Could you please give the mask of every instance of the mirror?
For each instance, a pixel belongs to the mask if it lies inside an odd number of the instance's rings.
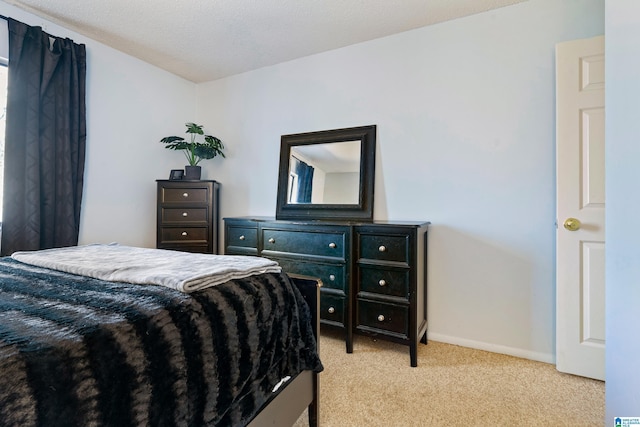
[[[305,219],[373,220],[373,199],[375,156],[376,125],[288,135],[282,135],[281,146],[276,219]]]

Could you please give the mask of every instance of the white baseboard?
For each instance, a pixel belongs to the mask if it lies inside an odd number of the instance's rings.
[[[492,352],[546,363],[555,364],[555,355],[546,353],[537,352],[516,348],[493,344],[471,340],[435,333],[427,333],[427,339],[435,341],[450,344]]]

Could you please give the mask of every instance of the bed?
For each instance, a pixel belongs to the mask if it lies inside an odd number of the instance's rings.
[[[247,275],[228,268],[212,282],[206,274],[176,277],[176,269],[195,271],[199,265],[212,264],[216,256],[144,249],[145,256],[160,254],[165,257],[152,272],[139,270],[141,262],[123,253],[142,249],[110,245],[89,245],[95,261],[77,255],[84,247],[16,254],[0,259],[0,425],[9,426],[234,426],[292,425],[308,407],[310,426],[318,423],[318,373],[323,369],[316,349],[318,282],[309,278],[287,276],[275,266],[253,268]],[[101,264],[95,268],[85,269],[94,261]],[[167,283],[152,282],[168,278],[173,279]],[[123,269],[130,279],[122,279]],[[121,251],[119,259],[111,254]],[[56,258],[56,266],[47,264]]]

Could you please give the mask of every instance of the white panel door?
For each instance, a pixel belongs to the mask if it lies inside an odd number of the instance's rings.
[[[556,292],[556,366],[559,371],[602,380],[605,378],[605,229],[605,165],[604,152],[605,137],[604,36],[595,38],[562,43],[556,46],[557,181]]]

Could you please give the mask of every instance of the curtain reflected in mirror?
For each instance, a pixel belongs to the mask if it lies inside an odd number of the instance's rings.
[[[352,141],[336,142],[292,147],[289,161],[288,202],[294,204],[359,204],[361,141]]]

